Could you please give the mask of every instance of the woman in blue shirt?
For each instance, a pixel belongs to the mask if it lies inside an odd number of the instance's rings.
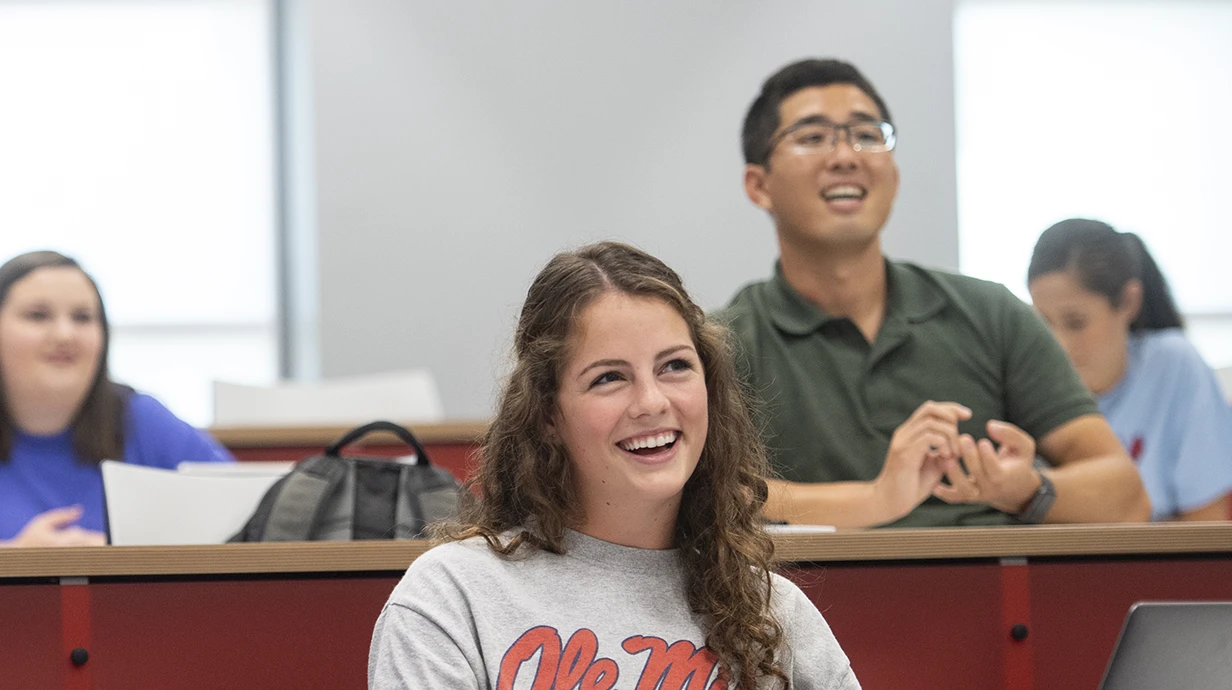
[[[1085,384],[1096,395],[1103,414],[1138,466],[1152,503],[1153,519],[1220,520],[1229,519],[1228,493],[1232,491],[1232,413],[1215,376],[1183,334],[1183,322],[1162,273],[1139,237],[1094,220],[1068,219],[1048,228],[1037,241],[1028,270],[1028,286],[1035,306],[1063,346]]]
[[[0,267],[0,546],[104,545],[101,460],[116,459],[147,466],[173,468],[181,461],[229,461],[233,459],[217,442],[174,416],[156,400],[110,380],[106,366],[110,332],[97,286],[75,261],[56,252],[42,251],[19,255]]]

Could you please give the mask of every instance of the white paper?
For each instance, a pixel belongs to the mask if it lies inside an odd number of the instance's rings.
[[[836,531],[836,527],[829,525],[787,524],[767,524],[765,527],[767,532],[774,534],[808,534],[831,533]]]
[[[116,545],[170,545],[223,543],[244,525],[269,487],[286,473],[276,469],[215,475],[159,469],[106,460],[101,463],[110,543]]]

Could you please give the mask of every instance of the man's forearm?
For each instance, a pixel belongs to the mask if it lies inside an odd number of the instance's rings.
[[[769,494],[764,513],[768,519],[796,524],[808,524],[831,525],[841,527],[869,527],[890,522],[903,516],[893,512],[877,494],[873,483],[856,481],[825,483],[799,483],[768,479]]]
[[[1046,523],[1085,523],[1149,521],[1151,513],[1150,503],[1137,470],[1122,454],[1074,462],[1047,471],[1056,488],[1057,499],[1045,517]]]

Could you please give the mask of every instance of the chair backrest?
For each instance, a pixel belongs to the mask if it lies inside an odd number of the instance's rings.
[[[1164,688],[1182,690],[1226,690],[1232,686],[1232,602],[1140,602],[1131,606],[1099,690],[1159,690]]]
[[[118,545],[222,544],[242,528],[270,486],[287,473],[293,463],[280,463],[259,467],[245,467],[246,463],[220,463],[215,473],[166,470],[107,460],[101,464],[109,544]]]
[[[295,467],[296,461],[266,461],[224,462],[186,462],[177,464],[177,472],[206,476],[283,476]]]
[[[311,383],[283,383],[272,386],[253,386],[214,381],[214,427],[357,425],[378,419],[386,419],[409,423],[431,423],[443,421],[444,414],[439,391],[431,374],[425,370],[409,370],[380,374],[329,379]]]

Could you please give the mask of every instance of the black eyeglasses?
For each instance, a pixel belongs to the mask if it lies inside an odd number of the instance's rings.
[[[799,123],[788,128],[771,139],[769,149],[773,150],[780,142],[785,141],[796,154],[807,155],[832,152],[837,146],[841,135],[845,135],[847,142],[854,151],[872,153],[889,151],[894,148],[896,140],[893,126],[889,122],[879,121],[858,121],[845,124],[834,124],[815,122]]]

